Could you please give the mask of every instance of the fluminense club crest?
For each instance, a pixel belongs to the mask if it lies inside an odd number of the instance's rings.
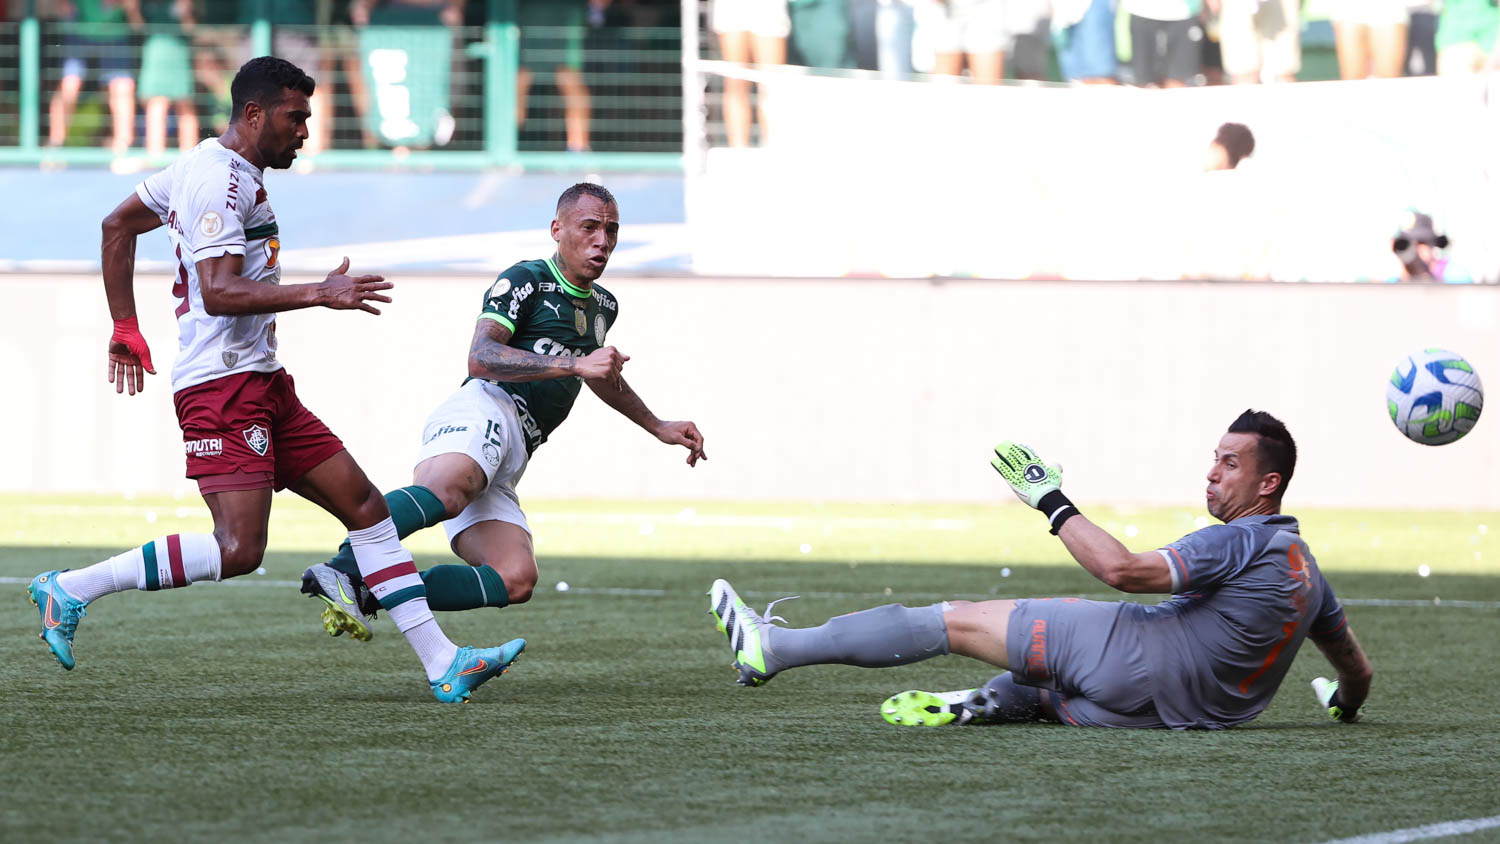
[[[259,424],[255,424],[244,430],[243,435],[248,446],[260,456],[266,455],[269,447],[269,436],[267,430]]]

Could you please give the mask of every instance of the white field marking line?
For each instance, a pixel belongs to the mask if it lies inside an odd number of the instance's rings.
[[[755,516],[646,513],[573,513],[558,511],[543,511],[527,515],[530,522],[541,523],[635,526],[644,523],[665,526],[675,525],[698,528],[737,527],[742,528],[772,528],[787,531],[798,528],[813,528],[957,531],[969,530],[975,525],[972,519],[953,519],[853,517]],[[70,505],[37,505],[23,507],[23,512],[40,515],[93,516],[134,516],[152,512],[171,512],[180,517],[209,517],[207,506],[190,504],[155,506],[132,504]]]
[[[541,512],[527,518],[537,523],[576,523],[581,524],[632,525],[647,523],[655,525],[677,525],[687,527],[732,527],[781,529],[831,527],[843,529],[920,529],[942,531],[960,531],[970,529],[974,523],[966,519],[883,518],[869,517],[812,517],[658,514],[624,513],[612,514],[585,514],[558,512]]]
[[[1424,839],[1463,835],[1497,827],[1500,827],[1500,815],[1489,817],[1436,823],[1423,826],[1333,840],[1323,844],[1395,844]]]
[[[802,591],[800,597],[827,599],[869,599],[892,598],[935,600],[986,600],[1001,597],[990,593],[914,592],[889,592]],[[1420,600],[1367,598],[1340,599],[1347,606],[1477,609],[1500,609],[1500,601]],[[571,587],[568,591],[572,594],[630,597],[667,597],[675,594],[665,589],[615,587]],[[300,587],[301,581],[274,580],[251,576],[242,576],[219,585],[247,587]],[[741,596],[758,598],[785,597],[783,592],[743,591]],[[1099,593],[1055,597],[1074,597],[1092,600],[1118,600],[1118,596]],[[0,585],[24,585],[30,583],[30,579],[0,575]]]

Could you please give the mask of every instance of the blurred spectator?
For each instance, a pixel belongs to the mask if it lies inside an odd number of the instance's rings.
[[[1233,84],[1249,84],[1271,81],[1293,82],[1301,68],[1300,30],[1301,26],[1301,0],[1206,0],[1209,9],[1218,14],[1219,42],[1224,70]]]
[[[591,110],[590,93],[583,76],[583,46],[586,24],[601,25],[607,2],[580,0],[520,0],[518,14],[521,42],[521,65],[517,79],[517,127],[523,125],[526,118],[528,95],[533,81],[550,79],[563,99],[566,146],[569,151],[586,151],[590,149],[590,130]]]
[[[1430,215],[1413,210],[1409,212],[1405,223],[1392,240],[1392,249],[1401,265],[1401,274],[1392,281],[1419,283],[1473,283],[1473,277],[1469,272],[1453,264],[1442,253],[1449,245],[1449,238],[1436,232]]]
[[[787,6],[791,25],[791,44],[794,60],[808,67],[833,69],[853,67],[850,48],[850,21],[847,0],[788,0]]]
[[[329,100],[326,107],[328,132],[324,148],[332,148],[334,144],[334,72],[340,71],[348,92],[350,103],[355,113],[360,134],[360,145],[367,150],[379,147],[379,139],[371,128],[369,116],[371,108],[369,88],[366,82],[358,37],[352,25],[352,10],[342,2],[335,3],[331,0],[318,0],[318,21],[321,26],[318,35],[318,45],[322,59],[319,69],[318,89],[313,96],[320,97],[326,91]]]
[[[1479,72],[1487,68],[1493,69],[1500,68],[1500,9],[1493,0],[1444,0],[1436,38],[1438,74],[1467,73]]]
[[[1018,79],[1036,80],[1041,81],[1049,78],[1049,55],[1051,47],[1051,0],[1005,0],[1006,28],[1009,36],[1008,51],[1011,77]]]
[[[230,115],[230,84],[233,73],[248,57],[248,35],[237,27],[241,13],[239,0],[212,0],[203,4],[197,16],[197,24],[192,33],[192,65],[194,78],[210,97],[208,118],[209,128],[216,133],[221,133],[226,128]]]
[[[46,13],[64,22],[62,79],[49,104],[48,145],[60,147],[66,140],[69,125],[83,84],[92,64],[100,80],[107,88],[113,130],[110,146],[116,156],[122,156],[133,144],[135,115],[135,84],[129,52],[131,28],[143,25],[138,0],[57,0]]]
[[[718,35],[721,54],[725,61],[748,65],[752,63],[762,66],[785,64],[787,39],[792,29],[786,0],[712,0],[710,11],[710,26]],[[750,146],[752,118],[749,81],[725,76],[722,106],[728,145],[738,147]],[[763,89],[759,92],[758,103],[761,143],[765,144],[771,125],[767,118],[767,92]]]
[[[371,101],[364,122],[371,134],[398,149],[446,145],[452,137],[456,124],[450,109],[451,64],[455,34],[462,23],[463,0],[352,0],[349,7],[350,21],[355,27],[365,84],[371,92]]]
[[[910,0],[850,0],[850,25],[856,66],[861,69],[880,71],[883,75],[899,77],[913,73],[911,41],[915,24],[914,14]]]
[[[1198,17],[1201,7],[1201,0],[1122,0],[1121,8],[1130,15],[1131,65],[1134,84],[1142,86],[1182,87],[1191,83],[1200,72],[1203,29]]]
[[[328,146],[333,106],[331,79],[326,78],[332,69],[332,57],[325,57],[312,26],[331,24],[331,3],[312,0],[239,0],[239,22],[246,26],[261,18],[272,21],[272,54],[291,62],[315,78],[318,85],[310,100],[311,116],[308,121],[309,135],[298,158],[315,154]],[[244,50],[237,66],[253,57],[250,50]],[[224,0],[208,0],[208,5],[220,5]]]
[[[1224,123],[1218,129],[1215,137],[1209,144],[1203,168],[1206,171],[1234,170],[1242,160],[1251,156],[1255,148],[1255,141],[1251,130],[1243,124],[1235,123]]]
[[[1059,69],[1064,80],[1086,84],[1117,84],[1117,58],[1115,38],[1115,14],[1114,0],[1052,0],[1052,20],[1053,44],[1057,54]]]
[[[146,150],[149,157],[158,157],[165,153],[169,107],[176,112],[179,150],[186,152],[199,142],[199,125],[193,101],[193,69],[187,34],[196,24],[191,0],[143,0],[140,11],[148,27],[146,39],[142,47],[138,97],[144,105]]]
[[[1334,30],[1336,51],[1342,79],[1391,78],[1402,76],[1406,54],[1406,32],[1409,15],[1406,0],[1340,0],[1332,6],[1330,17]]]
[[[927,0],[925,7],[919,9],[918,25],[922,27],[934,53],[933,73],[955,76],[962,75],[966,58],[971,80],[979,83],[996,84],[1004,77],[1004,52],[1008,39],[1005,0]]]
[[[1407,76],[1427,76],[1437,74],[1437,63],[1436,37],[1438,24],[1438,12],[1441,7],[1441,0],[1411,0],[1408,4],[1409,12],[1406,55],[1403,67]]]

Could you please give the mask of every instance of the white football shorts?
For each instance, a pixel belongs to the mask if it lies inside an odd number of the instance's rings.
[[[713,0],[710,12],[710,28],[717,33],[748,32],[758,36],[786,38],[790,35],[791,27],[787,0]]]
[[[457,516],[442,523],[451,543],[464,529],[483,521],[499,521],[514,524],[531,533],[514,488],[525,471],[528,460],[524,437],[513,400],[504,390],[486,381],[471,380],[447,398],[430,414],[424,426],[417,463],[442,454],[461,453],[470,457],[485,473],[489,481],[487,489]]]

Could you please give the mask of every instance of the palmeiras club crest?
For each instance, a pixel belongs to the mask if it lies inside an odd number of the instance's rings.
[[[256,424],[244,430],[243,435],[247,445],[259,455],[264,456],[267,452],[269,445],[269,438],[267,430],[262,425]]]

